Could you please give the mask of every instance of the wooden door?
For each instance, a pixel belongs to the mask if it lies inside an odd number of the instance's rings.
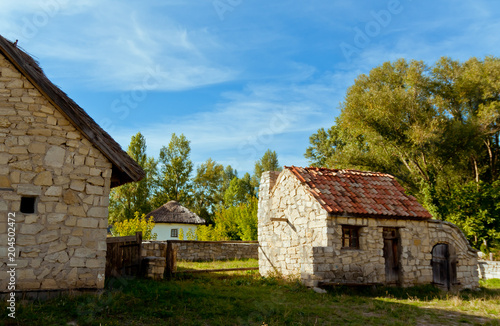
[[[448,290],[450,286],[450,273],[449,266],[450,268],[449,259],[449,249],[447,244],[437,244],[432,251],[432,261],[433,279],[433,283],[439,286],[446,287]]]
[[[384,228],[383,232],[384,242],[384,254],[385,264],[386,284],[398,284],[400,280],[399,279],[399,259],[400,255],[399,248],[399,241],[398,230],[395,228]]]

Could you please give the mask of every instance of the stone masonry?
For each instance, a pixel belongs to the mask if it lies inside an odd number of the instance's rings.
[[[492,261],[480,260],[478,263],[478,270],[480,278],[486,280],[495,278],[500,279],[500,262],[498,261]]]
[[[292,277],[299,277],[307,286],[316,286],[319,282],[354,283],[362,284],[385,283],[385,260],[383,255],[384,241],[382,234],[384,226],[398,229],[400,240],[400,286],[408,286],[431,283],[433,279],[431,260],[433,247],[440,243],[447,243],[455,249],[458,262],[457,269],[458,289],[478,287],[477,256],[475,250],[471,248],[462,232],[452,223],[433,220],[423,220],[368,218],[329,215],[290,171],[285,170],[280,174],[276,172],[263,172],[259,191],[258,234],[261,250],[259,250],[259,267],[261,275],[276,273]],[[359,249],[341,248],[342,225],[359,226]]]
[[[187,241],[177,241],[172,243],[177,253],[177,260],[192,261],[203,261],[222,260],[258,258],[258,243],[227,243],[212,241]],[[167,242],[165,241],[142,242],[142,257],[166,257],[166,252]]]
[[[2,257],[7,257],[7,230],[6,225],[8,213],[15,213],[16,222],[17,290],[47,290],[89,288],[102,288],[104,284],[106,245],[106,236],[110,183],[113,164],[98,150],[23,76],[4,58],[0,56],[0,252]],[[20,213],[21,197],[35,197],[35,212],[31,214]],[[6,291],[7,274],[5,258],[0,264],[0,292]]]

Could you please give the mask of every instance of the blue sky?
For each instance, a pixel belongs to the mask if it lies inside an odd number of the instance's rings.
[[[157,157],[161,146],[167,145],[172,133],[183,133],[191,142],[193,162],[197,165],[210,158],[225,165],[230,164],[241,173],[251,172],[255,163],[268,148],[276,151],[281,164],[303,166],[309,164],[303,155],[309,143],[309,136],[319,128],[332,126],[347,89],[357,76],[386,61],[403,58],[421,60],[431,64],[443,55],[463,61],[473,56],[500,55],[500,3],[496,1],[367,1],[318,1],[204,0],[190,1],[170,0],[122,1],[98,0],[23,0],[1,0],[0,5],[0,34],[12,40],[19,39],[19,45],[39,60],[47,75],[83,108],[126,149],[132,135],[139,131],[146,136],[149,155]]]

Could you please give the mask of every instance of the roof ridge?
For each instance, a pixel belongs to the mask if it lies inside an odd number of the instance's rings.
[[[75,102],[63,91],[51,81],[47,77],[38,63],[32,56],[15,44],[0,35],[0,55],[4,56],[37,90],[81,132],[84,137],[90,141],[113,165],[112,187],[129,182],[141,180],[146,174],[143,170],[121,147],[107,132],[103,129]]]
[[[367,171],[354,169],[336,169],[321,167],[316,167],[312,166],[306,167],[299,167],[292,165],[290,166],[284,166],[285,169],[293,170],[294,169],[302,169],[307,171],[314,170],[324,172],[322,171],[334,172],[338,172],[342,173],[343,172],[353,174],[369,175],[380,176],[385,176],[389,177],[394,178],[394,176],[390,174],[382,172],[371,171]]]
[[[314,167],[297,167],[293,166],[283,168],[289,170],[327,212],[338,214],[359,215],[377,217],[409,218],[426,219],[432,218],[431,214],[412,196],[406,194],[404,189],[393,176],[386,173],[345,169],[333,169]]]

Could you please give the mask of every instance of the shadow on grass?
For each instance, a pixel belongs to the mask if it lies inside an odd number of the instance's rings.
[[[99,296],[62,297],[44,302],[27,302],[18,306],[16,323],[10,325],[65,325],[69,322],[75,325],[261,325],[353,325],[443,325],[463,323],[483,325],[499,325],[499,320],[486,311],[491,305],[494,313],[500,299],[500,289],[484,289],[479,292],[460,294],[461,303],[467,303],[466,296],[489,304],[465,310],[453,306],[452,300],[432,287],[359,289],[345,288],[332,288],[328,294],[317,294],[296,281],[286,281],[277,277],[264,278],[256,275],[189,275],[185,274],[170,280],[157,281],[137,279],[121,280],[113,279],[107,280],[105,293]],[[0,318],[0,324],[7,321],[5,313]],[[5,304],[1,303],[0,308],[5,311]]]

